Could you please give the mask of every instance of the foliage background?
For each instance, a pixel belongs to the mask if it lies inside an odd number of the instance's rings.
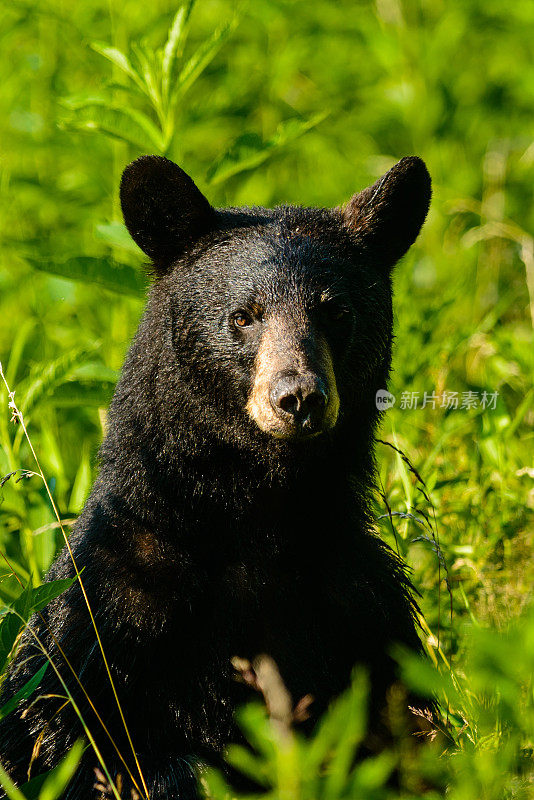
[[[182,66],[215,35],[213,51],[196,78],[182,89],[171,109],[146,97],[103,50],[102,42],[135,56],[135,42],[151,54],[163,45],[178,6],[168,0],[108,2],[101,0],[13,0],[3,9],[0,33],[3,73],[0,95],[0,357],[64,520],[78,515],[94,477],[108,400],[142,308],[143,257],[122,235],[117,199],[119,176],[127,162],[141,153],[163,151],[183,166],[215,205],[296,203],[334,206],[371,182],[403,155],[419,154],[428,165],[435,186],[431,212],[420,239],[396,270],[396,343],[391,388],[398,402],[387,414],[381,436],[402,449],[425,481],[429,505],[418,481],[393,449],[377,445],[383,498],[377,493],[377,518],[391,510],[401,516],[378,521],[381,530],[412,566],[429,628],[427,643],[465,673],[466,631],[480,626],[501,629],[527,605],[533,580],[534,438],[534,240],[534,139],[532,133],[534,98],[534,5],[527,0],[510,4],[497,0],[338,0],[256,0],[237,5],[226,0],[199,0],[191,14],[188,39],[178,57]],[[41,580],[61,542],[50,505],[37,477],[2,486],[0,547],[23,580]],[[399,399],[403,392],[499,392],[496,409],[401,409]],[[0,474],[34,466],[23,435],[10,423],[5,394],[0,413]],[[116,272],[115,261],[131,269],[127,288],[115,292],[100,285]],[[9,604],[19,591],[3,562],[0,566],[0,599]],[[79,257],[92,257],[90,274]],[[60,270],[78,281],[50,275]],[[422,528],[423,510],[432,524]]]

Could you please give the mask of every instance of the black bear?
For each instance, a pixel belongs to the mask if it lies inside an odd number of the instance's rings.
[[[127,735],[78,582],[31,623],[48,649],[112,776],[120,774],[151,800],[197,797],[195,761],[217,762],[226,744],[235,738],[234,709],[253,691],[235,680],[231,659],[270,654],[294,702],[309,694],[314,698],[310,711],[314,720],[348,683],[354,664],[363,663],[370,673],[372,701],[378,708],[396,674],[389,647],[396,641],[419,650],[414,603],[403,566],[373,531],[370,503],[374,474],[373,441],[378,417],[375,393],[387,385],[392,339],[392,267],[416,239],[428,210],[431,191],[428,171],[420,158],[404,158],[375,184],[336,209],[296,207],[214,209],[180,167],[161,157],[145,156],[126,167],[120,187],[125,222],[134,240],[151,259],[154,279],[144,316],[129,352],[109,413],[108,431],[100,453],[100,473],[70,539],[131,739]],[[33,750],[32,776],[54,767],[84,730],[53,669],[48,669],[37,692],[0,726],[0,760],[18,784],[25,782]],[[27,634],[4,686],[4,700],[16,693],[45,659]],[[89,746],[65,797],[86,800],[94,791],[96,754]],[[75,570],[65,548],[51,569],[49,579],[72,576]],[[146,783],[141,780],[134,749]]]

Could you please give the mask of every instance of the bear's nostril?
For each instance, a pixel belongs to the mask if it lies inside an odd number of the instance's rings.
[[[324,417],[324,414],[328,399],[326,393],[322,388],[319,387],[314,390],[304,395],[301,405],[300,413],[301,421],[304,427],[313,429],[320,425]]]
[[[304,403],[311,413],[311,411],[320,411],[325,407],[327,402],[327,398],[326,394],[323,390],[319,389],[308,394],[304,399]]]
[[[278,400],[278,405],[281,410],[285,412],[293,415],[297,414],[301,406],[301,402],[299,398],[296,394],[289,393],[281,396]]]

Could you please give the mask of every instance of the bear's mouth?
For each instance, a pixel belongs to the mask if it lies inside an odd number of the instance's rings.
[[[339,413],[339,401],[336,396],[336,402],[328,403],[321,416],[310,417],[310,414],[300,418],[296,415],[283,420],[275,413],[257,414],[251,413],[251,409],[247,405],[247,410],[255,423],[261,430],[276,439],[299,442],[317,438],[330,431],[335,427]]]
[[[297,430],[292,432],[272,431],[269,432],[273,437],[279,440],[290,441],[308,441],[317,438],[323,434],[324,430],[319,430],[311,432],[306,432],[301,430]]]

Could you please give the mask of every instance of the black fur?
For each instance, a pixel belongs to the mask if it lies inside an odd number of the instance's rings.
[[[153,259],[156,279],[112,402],[98,479],[70,540],[94,613],[132,738],[153,799],[195,797],[194,760],[217,761],[225,745],[237,736],[232,712],[251,692],[233,679],[230,657],[272,654],[295,701],[312,693],[314,720],[346,685],[356,662],[370,669],[375,708],[396,674],[388,649],[395,640],[419,650],[410,587],[401,563],[373,532],[368,503],[373,481],[373,437],[378,418],[374,393],[385,386],[390,364],[392,325],[390,268],[416,237],[429,207],[430,179],[420,159],[404,159],[376,185],[354,198],[345,209],[321,210],[291,207],[213,210],[184,172],[164,159],[146,156],[127,168],[120,190],[126,222],[134,239]],[[286,319],[305,319],[328,340],[341,403],[337,426],[320,436],[302,441],[277,439],[259,429],[245,411],[262,324],[244,338],[231,326],[231,314],[258,301],[266,314],[283,314]],[[35,740],[47,725],[31,775],[53,768],[82,731],[72,708],[56,698],[24,704],[0,725],[0,759],[18,783],[24,782]],[[44,610],[46,621],[68,656],[131,769],[137,775],[78,584]],[[33,622],[76,700],[113,774],[126,771],[39,618]],[[2,692],[4,702],[36,672],[43,659],[27,632]],[[65,797],[87,800],[91,793],[97,759],[90,747]],[[317,297],[324,292],[345,310],[339,319],[321,315]],[[49,579],[74,575],[70,559],[64,549],[49,572]],[[64,694],[51,667],[36,694]]]

